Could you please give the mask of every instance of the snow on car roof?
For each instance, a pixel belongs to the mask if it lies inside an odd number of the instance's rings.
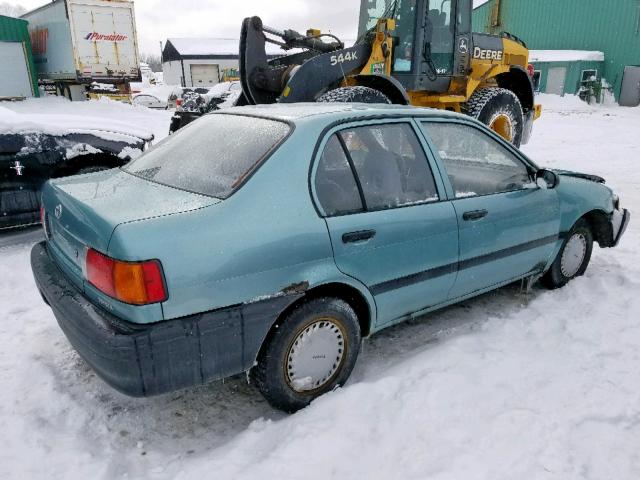
[[[225,109],[223,113],[233,113],[253,115],[277,118],[284,120],[292,120],[321,115],[348,112],[354,114],[354,116],[361,116],[369,114],[391,115],[396,114],[417,113],[425,115],[447,115],[456,116],[457,114],[443,110],[419,107],[399,105],[371,104],[361,103],[294,103],[290,104],[270,104],[235,107]]]
[[[604,61],[604,53],[599,51],[571,50],[531,50],[529,61],[532,62],[559,62],[582,61]]]
[[[50,99],[36,99],[39,108],[37,113],[31,111],[25,112],[18,112],[6,107],[0,106],[0,135],[7,134],[40,133],[56,136],[62,136],[74,133],[87,133],[111,141],[123,141],[127,143],[135,143],[136,139],[151,140],[154,136],[148,129],[120,119],[118,115],[123,113],[116,110],[112,116],[89,116],[82,110],[74,109],[74,102],[64,102],[46,101]]]

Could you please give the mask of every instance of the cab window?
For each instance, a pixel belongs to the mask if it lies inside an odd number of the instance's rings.
[[[456,198],[462,198],[500,193],[534,187],[530,171],[524,163],[493,138],[471,125],[428,122],[423,122],[423,127],[437,149],[455,193]]]

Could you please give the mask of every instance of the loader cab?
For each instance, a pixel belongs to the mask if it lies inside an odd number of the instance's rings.
[[[360,14],[359,37],[375,26],[379,18],[393,18],[396,23],[396,30],[392,33],[394,46],[392,54],[392,75],[409,91],[419,90],[440,93],[448,91],[453,76],[466,76],[470,65],[470,54],[472,50],[471,22],[472,0],[362,0]]]

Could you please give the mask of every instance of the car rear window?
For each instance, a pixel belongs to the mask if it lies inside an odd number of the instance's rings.
[[[286,123],[275,120],[230,114],[211,114],[203,117],[197,121],[179,130],[125,167],[125,171],[155,182],[192,192],[219,198],[226,198],[236,190],[269,152],[286,137],[291,127]]]

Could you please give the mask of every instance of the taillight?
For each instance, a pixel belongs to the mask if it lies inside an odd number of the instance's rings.
[[[45,211],[44,206],[41,206],[40,209],[40,220],[43,225],[44,225],[45,221]]]
[[[183,99],[182,98],[178,98],[177,100],[176,98],[176,107],[180,107],[182,105],[183,101]]]
[[[533,78],[535,72],[535,68],[534,65],[530,64],[528,64],[527,69],[528,73],[531,78]]]
[[[142,262],[124,262],[113,259],[93,249],[88,249],[86,256],[85,273],[87,281],[105,294],[122,302],[137,305],[143,305],[161,302],[168,299],[161,265],[159,261],[153,260]]]

